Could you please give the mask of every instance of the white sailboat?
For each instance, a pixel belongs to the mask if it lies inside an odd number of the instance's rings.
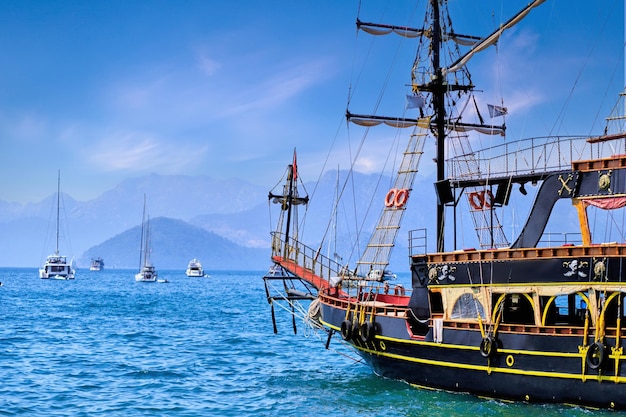
[[[75,271],[72,264],[72,261],[68,262],[66,256],[60,255],[59,246],[59,224],[60,210],[60,170],[58,174],[57,195],[56,226],[56,239],[55,252],[47,257],[43,267],[39,271],[39,278],[44,279],[69,280],[75,278]]]
[[[150,237],[149,216],[146,221],[146,200],[144,194],[144,204],[142,220],[142,226],[140,250],[140,258],[139,271],[135,276],[135,280],[138,282],[157,282],[157,272],[150,260]]]

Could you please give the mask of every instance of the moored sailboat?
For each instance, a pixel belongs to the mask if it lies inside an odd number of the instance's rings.
[[[150,242],[150,224],[149,215],[146,219],[146,198],[144,194],[144,202],[142,220],[141,238],[140,245],[140,254],[139,271],[135,276],[135,280],[138,282],[156,282],[157,280],[158,274],[155,267],[150,260],[151,249]]]
[[[39,277],[43,279],[70,280],[75,278],[75,271],[72,261],[67,262],[67,256],[60,255],[59,245],[60,231],[60,170],[58,174],[56,201],[56,217],[55,252],[47,257],[43,267],[39,269]]]
[[[503,135],[506,127],[463,122],[462,112],[453,109],[475,90],[466,67],[472,55],[497,41],[502,32],[518,23],[544,0],[536,0],[490,35],[480,38],[455,34],[447,19],[446,2],[429,0],[430,26],[420,29],[356,21],[359,29],[373,34],[396,33],[423,39],[415,63],[431,62],[430,70],[413,74],[414,97],[429,103],[419,104],[420,118],[404,118],[347,114],[348,120],[370,126],[383,123],[399,127],[414,126],[396,177],[383,202],[381,216],[365,251],[353,267],[342,265],[299,241],[296,205],[309,203],[298,190],[296,165],[291,163],[282,193],[270,192],[270,200],[280,205],[281,214],[272,239],[272,267],[264,277],[267,297],[273,309],[276,302],[288,302],[295,313],[299,301],[310,300],[308,318],[313,327],[325,330],[327,348],[335,335],[357,352],[377,374],[419,386],[509,400],[564,403],[626,410],[626,358],[623,354],[626,285],[623,281],[626,253],[625,241],[595,241],[588,214],[592,209],[612,211],[626,208],[626,165],[624,113],[611,114],[603,135],[522,140],[498,156],[496,148],[483,153],[471,151],[467,131]],[[411,290],[392,290],[373,271],[385,271],[403,215],[411,198],[424,139],[433,136],[437,144],[436,213],[436,251],[428,253],[425,230],[412,230],[409,239]],[[511,244],[505,236],[498,214],[508,206],[513,185],[525,195],[528,183],[539,186],[526,223]],[[578,224],[580,241],[541,243],[553,210],[560,201],[570,201]],[[466,204],[475,227],[480,248],[457,249],[455,233],[445,234],[448,225],[456,232],[458,212]],[[559,162],[521,168],[521,161],[547,147],[560,155]],[[446,65],[442,64],[444,42],[452,40],[473,45]],[[465,150],[446,160],[446,145]],[[445,246],[445,237],[452,237],[453,245]],[[507,113],[505,107],[496,107],[495,113]],[[572,149],[582,149],[575,158]]]

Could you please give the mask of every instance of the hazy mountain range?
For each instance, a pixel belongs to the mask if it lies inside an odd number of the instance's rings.
[[[206,176],[167,176],[153,174],[127,180],[92,200],[81,202],[62,192],[60,248],[62,254],[75,257],[78,268],[87,268],[92,257],[101,256],[108,268],[137,268],[139,261],[139,245],[144,193],[147,199],[147,211],[151,218],[152,242],[152,260],[159,269],[184,269],[191,258],[199,258],[207,269],[265,269],[269,267],[270,231],[275,228],[279,210],[277,205],[267,203],[269,187],[263,187],[237,180],[218,181]],[[349,198],[357,209],[348,209],[340,205],[332,223],[334,201],[338,190],[337,172],[328,172],[317,184],[305,182],[304,187],[312,197],[300,233],[301,240],[313,247],[320,244],[324,236],[336,246],[332,251],[326,247],[323,252],[343,252],[345,262],[349,256],[352,264],[369,237],[382,206],[372,203],[371,192],[381,183],[378,176],[356,174],[351,183],[356,185]],[[0,267],[38,267],[55,248],[56,196],[55,192],[39,203],[22,204],[0,201]],[[408,265],[405,234],[399,236],[396,254],[401,260],[401,269],[405,270]],[[341,223],[348,224],[354,229],[360,228],[361,232],[338,232]],[[382,200],[387,189],[387,184],[376,193],[377,202]],[[340,182],[344,181],[347,172],[340,172]],[[355,240],[362,246],[353,249]],[[301,208],[300,217],[306,213]]]
[[[266,270],[270,265],[270,232],[276,228],[280,206],[267,202],[270,188],[251,184],[240,180],[219,181],[206,176],[168,176],[152,175],[126,180],[93,200],[80,202],[65,193],[61,194],[61,253],[75,258],[78,268],[87,268],[92,257],[103,257],[107,268],[137,268],[139,264],[140,229],[144,194],[147,200],[147,211],[151,219],[153,264],[160,269],[184,269],[191,258],[198,258],[207,269]],[[346,179],[347,171],[329,171],[318,180],[304,183],[302,188],[311,197],[308,207],[299,208],[300,225],[297,232],[299,240],[326,255],[353,266],[364,249],[382,210],[385,194],[392,186],[391,178],[355,173]],[[0,267],[39,267],[55,247],[56,193],[52,192],[49,197],[38,203],[23,204],[0,201]],[[428,227],[428,246],[431,251],[435,242],[435,197],[433,184],[429,179],[418,175],[411,194],[402,227],[399,231],[390,264],[394,271],[408,271],[408,230]],[[566,231],[577,222],[575,210],[552,217],[546,231]],[[471,242],[475,235],[472,224],[459,224],[459,241]],[[521,230],[528,208],[524,208],[515,216],[517,233]],[[277,182],[274,194],[282,193],[282,182]],[[510,224],[513,219],[504,216],[502,224]],[[534,199],[529,195],[524,204],[528,207]],[[342,197],[336,211],[334,207],[339,193]],[[515,198],[523,197],[519,192],[513,192]]]

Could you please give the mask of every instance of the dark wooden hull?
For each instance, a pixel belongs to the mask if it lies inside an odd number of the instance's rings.
[[[604,361],[598,369],[589,369],[584,348],[584,334],[568,334],[567,329],[561,329],[561,333],[535,333],[527,326],[516,331],[503,331],[498,335],[496,352],[486,357],[481,352],[482,333],[476,328],[442,328],[441,343],[434,342],[432,326],[423,336],[412,336],[408,319],[401,317],[376,316],[376,333],[370,340],[365,342],[356,329],[347,340],[372,368],[375,373],[384,377],[401,380],[417,386],[459,392],[500,399],[532,402],[573,404],[602,408],[626,409],[626,378],[621,376],[626,370],[623,361],[612,352],[612,346],[607,342]],[[323,303],[321,321],[329,329],[340,332],[342,323],[350,314],[346,315],[346,309],[335,305]],[[593,343],[593,338],[587,334],[588,343]],[[616,376],[616,362],[619,363]]]

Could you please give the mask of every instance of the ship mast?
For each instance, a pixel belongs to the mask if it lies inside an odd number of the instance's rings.
[[[146,202],[146,196],[144,193],[144,199],[143,210],[141,228],[140,252],[140,256],[139,269],[140,271],[144,265],[144,258],[145,254],[144,249],[144,234],[145,224]]]
[[[429,38],[429,45],[425,45],[427,49],[420,48],[424,54],[428,54],[431,68],[425,73],[413,78],[413,92],[429,93],[431,115],[426,108],[420,108],[420,117],[416,118],[393,117],[378,115],[365,115],[346,112],[346,119],[359,125],[369,127],[384,124],[400,128],[415,126],[427,129],[435,136],[436,146],[436,187],[439,194],[439,183],[443,185],[441,189],[445,193],[446,181],[446,141],[451,138],[449,131],[454,131],[461,134],[471,131],[475,131],[484,134],[504,136],[506,125],[485,124],[481,118],[480,123],[468,123],[456,118],[446,110],[446,106],[453,106],[458,99],[449,99],[448,96],[455,93],[460,96],[473,90],[470,75],[466,68],[466,64],[475,54],[496,43],[504,31],[514,26],[520,21],[534,8],[541,4],[546,0],[534,0],[512,18],[497,28],[488,36],[480,37],[457,34],[447,27],[447,2],[443,0],[429,0],[429,7],[431,28],[419,29],[409,27],[363,22],[357,18],[357,28],[373,35],[383,35],[394,33],[408,37],[425,36]],[[446,202],[438,193],[436,232],[436,248],[438,252],[445,251],[444,230],[446,204],[452,202],[446,194]],[[464,55],[458,50],[451,50],[452,55],[460,56],[457,60],[446,66],[446,50],[450,40],[460,45],[473,45]],[[456,72],[462,72],[463,76],[450,76]],[[419,57],[423,59],[419,62],[426,62],[426,55]],[[414,82],[419,78],[422,83]]]
[[[294,189],[293,191],[294,183],[294,165],[288,165],[288,174],[287,178],[288,186],[288,191],[286,196],[287,212],[287,216],[285,230],[285,246],[287,246],[289,242],[292,211],[292,204],[294,197]],[[295,150],[294,153],[295,156]]]
[[[268,196],[269,201],[281,205],[281,214],[278,223],[276,233],[283,234],[284,246],[286,251],[290,244],[290,240],[294,239],[293,234],[297,239],[297,211],[292,213],[296,206],[304,204],[308,204],[308,194],[300,198],[297,185],[298,181],[298,176],[296,151],[294,148],[293,159],[293,163],[287,166],[287,177],[281,194],[270,192]],[[283,225],[284,227],[284,235],[283,232]]]
[[[60,170],[58,171],[57,190],[57,203],[56,224],[56,246],[55,255],[59,256],[59,234],[60,230],[59,230],[60,208]]]
[[[470,84],[465,86],[454,83],[448,83],[446,78],[449,73],[461,70],[474,54],[496,43],[504,31],[512,27],[520,21],[534,8],[542,4],[546,0],[535,0],[490,34],[474,44],[471,49],[446,68],[441,68],[440,57],[443,45],[440,9],[440,0],[429,0],[433,13],[433,26],[431,43],[432,51],[432,62],[433,80],[427,85],[419,88],[431,92],[434,114],[434,127],[430,125],[436,136],[436,146],[437,182],[444,181],[446,177],[445,168],[445,147],[447,127],[455,128],[447,125],[445,103],[446,94],[453,91],[471,91],[474,87]],[[445,250],[444,240],[445,202],[438,198],[437,205],[437,251],[441,252]],[[505,129],[505,125],[498,127],[490,126],[503,133]],[[456,125],[463,125],[457,121]]]
[[[434,74],[434,78],[431,84],[432,92],[433,105],[435,113],[436,148],[437,182],[445,180],[445,142],[446,138],[445,127],[445,95],[444,80],[440,64],[441,38],[441,29],[439,5],[439,0],[431,0],[431,4],[433,12],[433,30],[432,45],[433,55],[432,62]],[[441,252],[445,249],[444,242],[444,203],[438,199],[437,204],[437,217],[436,221],[437,229],[436,233],[437,239],[437,251]]]

